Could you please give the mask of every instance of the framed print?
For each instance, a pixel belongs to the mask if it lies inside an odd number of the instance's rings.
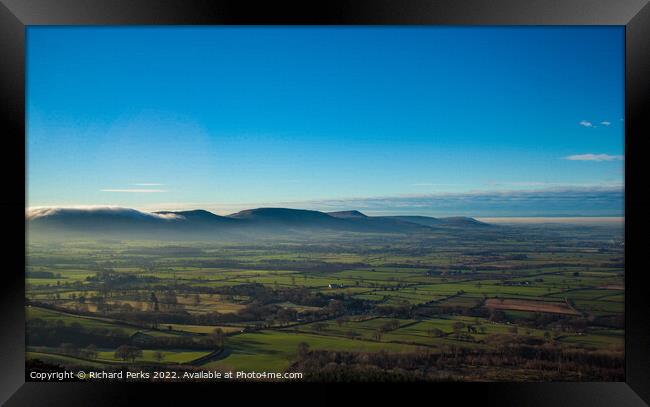
[[[494,1],[328,2],[299,5],[218,1],[1,1],[4,172],[9,182],[3,202],[7,220],[2,298],[4,315],[2,401],[9,405],[122,404],[214,393],[266,398],[308,388],[308,397],[345,388],[366,400],[382,398],[387,390],[454,395],[469,401],[508,405],[644,405],[648,400],[649,324],[642,251],[645,229],[642,141],[647,98],[650,9],[644,1],[568,1],[563,3]]]

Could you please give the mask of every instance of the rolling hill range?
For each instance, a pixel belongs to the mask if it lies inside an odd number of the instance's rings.
[[[263,208],[251,209],[225,216],[220,216],[205,210],[142,212],[134,209],[114,207],[94,207],[90,208],[40,208],[27,211],[27,229],[31,236],[59,236],[63,237],[80,236],[104,236],[124,238],[232,238],[256,235],[268,235],[300,232],[313,234],[321,232],[343,232],[405,234],[427,233],[440,228],[480,228],[490,226],[471,218],[462,217],[444,218],[437,218],[422,216],[368,216],[358,211],[324,212],[309,210],[281,208]]]

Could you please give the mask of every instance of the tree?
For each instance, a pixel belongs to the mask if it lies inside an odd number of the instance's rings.
[[[225,338],[225,334],[223,330],[221,328],[217,327],[218,328],[215,328],[211,334],[213,341],[216,346],[222,347],[224,346]]]
[[[177,296],[174,290],[167,290],[163,295],[163,301],[168,307],[173,308],[178,304]]]
[[[297,347],[298,358],[303,359],[308,355],[309,349],[309,344],[305,342],[300,342]]]
[[[144,356],[143,355],[143,353],[141,349],[134,347],[133,346],[129,353],[129,358],[133,364],[133,361],[134,363],[136,358]]]
[[[150,300],[152,308],[154,311],[158,311],[159,309],[159,302],[157,297],[153,291],[150,294]]]
[[[438,328],[435,328],[428,330],[428,334],[431,336],[437,337],[441,337],[444,336],[444,332],[440,329]]]
[[[374,339],[378,341],[381,341],[382,335],[382,331],[379,329],[375,331],[374,335]]]
[[[353,330],[350,330],[345,333],[346,338],[353,339],[360,336],[361,335],[357,332]]]
[[[295,309],[287,308],[283,308],[278,311],[277,316],[278,320],[279,320],[283,323],[288,323],[296,319],[297,317],[297,312]]]
[[[506,316],[504,312],[499,310],[492,310],[489,317],[489,320],[495,322],[502,322],[506,320]]]
[[[452,325],[454,332],[456,335],[456,337],[459,337],[462,330],[465,326],[465,324],[459,321],[457,322],[456,322]]]
[[[341,314],[344,310],[344,306],[342,302],[339,300],[332,300],[328,305],[329,310],[330,314],[335,315]]]
[[[321,322],[313,324],[313,328],[315,331],[320,332],[324,330],[327,326],[327,324]]]
[[[79,354],[78,353],[78,349],[74,344],[70,343],[62,343],[59,348],[59,351],[64,354],[73,355]]]
[[[94,359],[97,358],[98,354],[97,347],[93,344],[91,344],[87,346],[84,351],[85,356],[90,359]]]
[[[83,325],[82,325],[78,322],[75,321],[69,325],[72,330],[76,332],[82,332],[84,329]]]
[[[158,362],[160,363],[165,357],[165,355],[160,351],[155,351],[153,354],[154,359]]]
[[[122,345],[117,348],[114,354],[115,358],[124,360],[125,361],[129,360],[133,363],[139,357],[143,356],[142,350],[136,347],[127,345]]]

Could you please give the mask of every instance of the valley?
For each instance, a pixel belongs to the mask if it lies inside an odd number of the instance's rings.
[[[547,224],[491,225],[470,221],[436,222],[426,219],[430,226],[391,219],[378,230],[365,225],[360,229],[313,226],[324,222],[318,214],[304,229],[299,220],[283,217],[282,223],[264,219],[266,233],[240,235],[240,239],[206,239],[201,233],[185,239],[132,239],[114,233],[94,239],[83,237],[56,239],[31,234],[27,252],[26,297],[28,365],[153,370],[168,366],[189,371],[303,372],[307,381],[399,380],[624,380],[624,247],[621,227]],[[338,213],[339,220],[360,215]],[[278,234],[269,234],[266,225],[273,225]]]

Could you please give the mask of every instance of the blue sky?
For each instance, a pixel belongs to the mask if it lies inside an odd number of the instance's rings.
[[[183,27],[165,28],[29,27],[27,34],[27,113],[28,206],[116,205],[145,209],[181,209],[203,207],[223,214],[254,206],[365,209],[373,213],[407,213],[490,216],[622,215],[624,136],[624,31],[622,27],[473,28],[447,27]]]

